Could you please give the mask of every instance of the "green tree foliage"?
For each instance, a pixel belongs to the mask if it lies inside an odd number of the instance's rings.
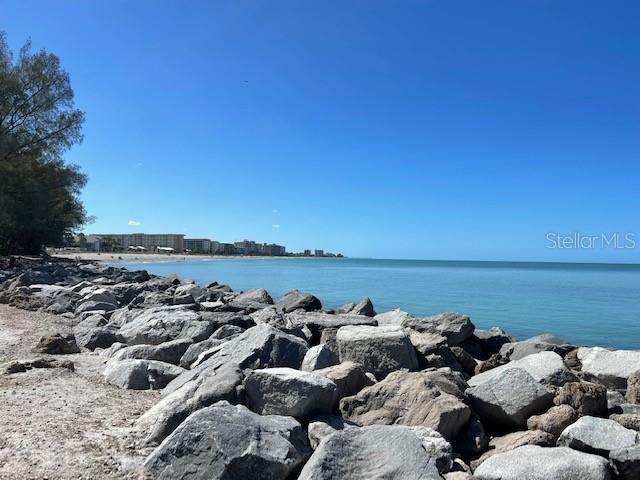
[[[42,51],[32,52],[30,43],[25,44],[15,59],[7,44],[6,35],[0,31],[0,254],[26,253],[31,254],[40,252],[43,245],[57,245],[67,235],[89,220],[78,195],[86,182],[86,177],[76,165],[65,164],[62,156],[70,147],[82,141],[81,130],[85,114],[74,107],[74,96],[68,74],[62,69],[58,56]]]

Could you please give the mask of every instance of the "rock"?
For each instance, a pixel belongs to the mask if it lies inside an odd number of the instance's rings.
[[[76,307],[75,312],[76,316],[80,316],[82,313],[87,312],[102,311],[109,312],[117,309],[117,305],[113,303],[102,302],[92,301],[87,301],[80,304]]]
[[[486,435],[484,428],[479,418],[473,415],[469,420],[460,430],[454,439],[453,444],[456,452],[467,455],[476,455],[486,450],[489,440]]]
[[[401,327],[389,326],[384,327],[362,326],[346,326],[339,329],[336,338],[339,350],[340,362],[353,361],[362,365],[364,369],[381,378],[394,371],[405,368],[414,371],[418,366],[417,358],[408,336]]]
[[[624,427],[631,430],[640,431],[640,414],[622,414],[613,414],[609,416],[609,419],[615,421]]]
[[[459,387],[440,372],[417,372],[397,371],[390,374],[382,381],[361,390],[357,395],[343,398],[340,402],[340,409],[345,419],[360,425],[385,424],[391,425],[426,426],[438,431],[447,439],[453,439],[470,417],[471,412],[468,406],[460,399],[463,395],[463,389]]]
[[[425,450],[419,437],[409,427],[380,425],[374,425],[361,428],[352,428],[339,431],[325,438],[320,444],[302,470],[297,480],[378,480],[387,479],[422,480],[441,479],[434,458]]]
[[[303,360],[301,369],[305,371],[313,371],[337,364],[339,360],[331,350],[325,344],[320,344],[309,349]]]
[[[588,453],[592,453],[608,457],[610,451],[632,446],[638,443],[638,432],[625,428],[618,423],[612,420],[589,416],[583,416],[564,430],[557,441],[558,446],[565,446]]]
[[[214,328],[211,322],[203,319],[198,313],[191,310],[161,307],[153,307],[143,311],[132,320],[121,327],[119,333],[126,343],[131,345],[138,344],[145,344],[156,345],[167,341],[186,338],[196,342],[206,339],[213,333]]]
[[[320,310],[322,307],[320,300],[314,296],[310,294],[295,290],[286,294],[275,304],[279,307],[286,313],[292,312],[299,309],[309,311]]]
[[[357,304],[352,307],[349,311],[344,313],[349,313],[355,315],[362,315],[370,317],[374,317],[376,314],[373,304],[369,298],[365,297]]]
[[[107,320],[101,315],[92,315],[87,318],[76,325],[73,329],[77,344],[81,347],[93,350],[97,348],[108,348],[115,343],[121,342],[122,338],[119,334],[116,326],[107,324]]]
[[[191,338],[174,340],[156,345],[135,345],[120,349],[111,356],[112,361],[118,361],[126,359],[135,359],[154,360],[177,365],[180,363],[180,359],[192,344]]]
[[[494,354],[486,360],[478,363],[475,369],[475,376],[498,367],[509,363],[508,359],[498,354]]]
[[[386,326],[391,325],[400,326],[404,326],[406,321],[416,318],[410,314],[406,312],[399,309],[395,309],[390,311],[375,315],[374,318],[379,326]]]
[[[428,332],[419,332],[413,329],[407,329],[411,343],[414,347],[417,353],[426,358],[428,356],[432,354],[437,354],[441,352],[443,348],[447,346],[446,338],[438,333]]]
[[[559,447],[547,448],[534,445],[526,445],[506,452],[494,455],[481,464],[474,472],[473,480],[610,480],[610,476],[607,461],[601,457],[580,452],[567,448]]]
[[[421,440],[423,447],[426,451],[435,461],[438,471],[450,471],[453,467],[453,463],[452,448],[450,443],[446,441],[442,435],[436,431],[428,427],[420,426],[413,426],[408,428]]]
[[[473,335],[475,328],[467,315],[448,312],[429,317],[408,319],[402,325],[422,333],[432,333],[442,335],[446,340],[449,346],[455,346],[461,343]]]
[[[82,290],[78,293],[83,296],[79,303],[83,303],[92,301],[95,302],[102,302],[110,304],[117,305],[118,301],[114,293],[104,288],[96,288],[92,286]]]
[[[493,327],[488,330],[475,330],[474,334],[483,352],[486,357],[499,353],[502,346],[507,343],[513,343],[515,340],[503,330],[497,327]]]
[[[349,428],[359,428],[355,425],[345,421],[341,416],[326,414],[317,417],[310,421],[307,428],[309,441],[311,448],[315,450],[322,440],[326,437],[336,432]]]
[[[541,383],[560,386],[568,382],[576,381],[577,379],[565,366],[561,357],[556,353],[548,351],[544,351],[536,354],[533,354],[519,360],[512,361],[505,365],[497,367],[479,374],[471,378],[468,382],[470,386],[477,386],[489,380],[502,375],[508,370],[514,368],[519,368],[526,371],[537,381]]]
[[[489,449],[479,458],[471,462],[472,469],[475,469],[489,458],[495,455],[503,453],[527,445],[535,445],[543,447],[550,447],[555,446],[556,437],[549,433],[538,430],[531,430],[527,431],[519,431],[507,434],[503,436],[494,437],[489,443]]]
[[[142,445],[157,445],[176,429],[190,414],[223,400],[233,404],[239,403],[243,397],[243,391],[242,384],[245,376],[237,366],[226,365],[216,369],[208,369],[195,379],[167,394],[136,421],[135,430],[142,439]]]
[[[464,371],[471,376],[473,376],[475,372],[477,365],[477,361],[468,353],[464,349],[456,346],[449,349],[453,354],[458,362],[461,366]]]
[[[570,382],[561,387],[554,399],[554,404],[559,405],[566,404],[571,406],[577,411],[580,416],[593,416],[604,415],[607,410],[607,390],[603,385],[584,382]]]
[[[189,346],[179,361],[180,366],[187,369],[191,367],[193,363],[197,360],[200,355],[226,342],[225,340],[209,338],[200,342],[190,344]]]
[[[607,395],[607,408],[609,411],[614,410],[621,405],[625,403],[626,400],[624,395],[619,392],[615,390],[607,390],[606,397]]]
[[[250,411],[244,406],[233,406],[223,401],[194,413],[177,428],[145,461],[144,468],[155,480],[187,480],[260,478],[279,479],[289,478],[305,461],[311,453],[303,427],[293,418],[273,415],[261,416]]]
[[[229,339],[234,338],[242,333],[246,330],[238,326],[229,324],[230,325],[224,325],[217,329],[208,339]]]
[[[626,389],[627,385],[627,378],[635,372],[640,369],[640,351],[622,350],[609,350],[599,347],[580,347],[578,351],[577,355],[582,364],[582,371],[589,379],[597,381],[604,384],[609,387],[615,388]]]
[[[527,421],[527,427],[531,430],[540,430],[551,434],[556,439],[558,438],[564,429],[576,421],[579,417],[578,413],[570,405],[561,405],[550,408],[545,414],[531,416]]]
[[[499,376],[495,376],[480,384],[469,388],[466,392],[472,407],[482,418],[505,426],[524,427],[529,416],[543,412],[551,406],[553,399],[553,394],[531,376],[527,371],[520,368],[508,368]]]
[[[224,365],[234,365],[241,369],[253,369],[277,367],[284,367],[299,368],[308,348],[304,341],[292,335],[286,334],[277,329],[266,324],[262,324],[249,329],[239,336],[207,351],[202,353],[198,358],[198,365],[194,364],[191,370],[187,371],[168,386],[166,391],[172,391],[188,381],[197,377],[204,371],[210,368],[216,369]]]
[[[226,326],[234,326],[239,327],[245,330],[254,326],[256,326],[254,320],[249,316],[242,313],[234,312],[203,312],[199,314],[203,321],[210,323],[215,331]]]
[[[299,418],[308,418],[321,414],[331,412],[336,400],[336,385],[325,377],[316,373],[306,372],[285,367],[253,370],[246,378],[244,383],[247,405],[251,410],[264,415],[269,414],[287,415]]]
[[[269,304],[273,304],[273,300],[266,290],[262,288],[258,288],[249,290],[238,295],[235,299],[236,302],[241,303],[252,303]]]
[[[157,390],[164,388],[169,382],[182,373],[184,369],[167,363],[150,360],[128,359],[114,362],[109,362],[104,371],[104,376],[106,381],[111,384],[122,388],[138,390],[152,389]]]
[[[73,334],[57,334],[41,337],[38,343],[34,349],[34,352],[50,354],[70,354],[79,353],[80,349],[77,345],[75,337]]]
[[[25,360],[18,360],[10,362],[5,368],[4,372],[5,374],[24,373],[31,369],[50,368],[63,368],[72,372],[76,370],[72,361],[40,358],[35,359]]]
[[[321,336],[323,331],[328,328],[339,328],[344,326],[363,325],[375,326],[376,322],[370,317],[361,315],[343,314],[330,314],[322,312],[296,312],[285,315],[287,329],[296,328],[301,329],[306,327],[312,334],[312,341],[315,343]]]
[[[626,400],[631,403],[640,404],[640,370],[637,370],[630,375],[627,379],[627,383]]]
[[[640,445],[635,445],[633,446],[611,451],[609,455],[610,462],[616,475],[617,475],[618,480],[636,480],[640,478]]]
[[[337,401],[345,397],[351,396],[356,394],[365,387],[372,385],[376,382],[370,379],[359,365],[353,362],[342,362],[344,363],[317,370],[316,369],[315,373],[322,375],[336,384],[337,390]]]

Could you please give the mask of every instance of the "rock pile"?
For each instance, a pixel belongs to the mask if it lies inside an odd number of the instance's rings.
[[[162,399],[138,419],[133,430],[139,448],[153,448],[144,465],[144,476],[161,479],[384,479],[574,480],[640,479],[640,352],[576,346],[549,333],[519,342],[499,329],[477,330],[468,316],[454,312],[419,318],[399,310],[376,314],[370,298],[324,312],[319,298],[296,290],[275,301],[263,288],[240,293],[214,282],[206,286],[97,264],[21,258],[13,268],[1,271],[0,302],[55,313],[74,320],[74,330],[43,338],[34,350],[41,354],[63,355],[88,350],[105,358],[104,379],[116,388],[162,390]],[[7,374],[49,366],[50,360],[11,365]]]

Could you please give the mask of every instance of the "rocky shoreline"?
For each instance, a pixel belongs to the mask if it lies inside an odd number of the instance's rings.
[[[102,379],[114,388],[133,390],[159,390],[162,396],[122,433],[144,460],[135,469],[139,478],[170,479],[395,479],[566,480],[640,479],[640,351],[575,346],[551,334],[518,341],[499,328],[477,330],[468,316],[456,312],[418,318],[400,310],[377,313],[368,298],[335,311],[323,310],[320,298],[296,290],[275,301],[263,288],[240,293],[215,282],[202,287],[174,277],[164,278],[90,262],[50,258],[0,259],[0,303],[61,316],[71,327],[41,338],[33,347],[33,357],[2,362],[3,375],[18,379],[40,369],[56,369],[68,376],[74,369],[74,354],[100,359]]]

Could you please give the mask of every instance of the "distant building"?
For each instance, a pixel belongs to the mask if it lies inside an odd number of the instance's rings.
[[[135,233],[131,234],[96,234],[87,236],[87,244],[89,245],[89,238],[97,237],[99,241],[98,245],[101,251],[122,249],[127,250],[131,247],[136,247],[137,250],[144,251],[152,251],[159,250],[167,252],[171,251],[181,253],[184,249],[184,234],[154,234]]]
[[[207,239],[184,238],[184,248],[194,253],[203,253],[207,254],[212,252],[212,244],[211,240]]]
[[[319,257],[323,257],[324,255],[324,251],[320,249],[315,249],[314,254],[314,256]]]
[[[268,256],[284,256],[286,253],[286,247],[280,245],[274,244],[266,244],[266,243],[262,245],[262,254]]]
[[[258,244],[254,241],[246,240],[246,239],[240,242],[235,242],[234,245],[238,254],[245,255],[257,255],[262,254],[262,245]]]
[[[211,250],[212,248],[212,253],[220,255],[232,255],[236,254],[236,247],[232,244],[219,242],[217,241],[212,241]]]
[[[305,249],[304,252],[304,256],[311,256],[311,250],[309,249]]]

